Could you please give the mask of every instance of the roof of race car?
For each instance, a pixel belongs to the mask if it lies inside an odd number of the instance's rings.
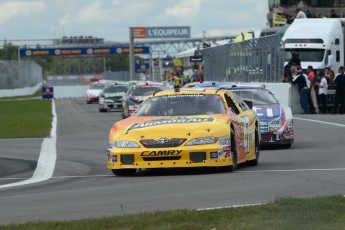
[[[229,90],[244,89],[265,89],[265,85],[263,84],[224,84],[216,86],[219,88],[224,88]]]
[[[228,82],[204,82],[200,84],[198,84],[194,87],[200,88],[211,87],[215,87],[220,85],[229,84]]]
[[[157,92],[152,95],[155,96],[163,96],[168,95],[185,94],[216,94],[221,91],[226,89],[207,88],[180,88],[179,90],[171,89],[166,90]]]
[[[139,82],[134,85],[137,86],[141,86],[139,87],[144,86],[142,87],[149,86],[164,86],[164,84],[160,82],[147,81],[145,82]]]

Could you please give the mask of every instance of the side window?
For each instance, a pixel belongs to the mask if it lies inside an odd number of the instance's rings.
[[[236,101],[238,103],[242,110],[243,111],[247,110],[247,107],[243,101],[242,98],[235,94],[232,94]]]
[[[340,42],[339,38],[336,38],[335,41],[335,45],[339,45],[340,43]]]
[[[230,97],[226,94],[224,95],[225,97],[225,99],[229,108],[231,108],[231,109],[234,113],[238,115],[240,112],[236,105],[235,104]]]
[[[336,62],[339,62],[340,60],[340,52],[338,49],[336,52]]]

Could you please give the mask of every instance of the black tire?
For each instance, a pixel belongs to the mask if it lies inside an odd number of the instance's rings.
[[[107,110],[105,109],[101,109],[100,107],[99,112],[107,112]]]
[[[259,139],[258,130],[256,126],[255,131],[255,153],[256,159],[252,160],[248,162],[249,164],[249,165],[253,166],[257,166],[259,162],[260,150],[260,146]]]
[[[238,166],[237,159],[236,140],[235,142],[235,138],[234,131],[231,127],[231,150],[232,154],[231,155],[232,160],[232,164],[233,165],[229,166],[229,171],[232,172],[236,170]]]
[[[135,169],[113,169],[111,170],[114,175],[119,176],[131,176],[135,175],[135,174],[137,170]]]
[[[281,144],[279,147],[283,149],[287,149],[291,148],[291,143],[287,144]]]
[[[92,102],[91,101],[87,101],[87,104],[91,104]]]

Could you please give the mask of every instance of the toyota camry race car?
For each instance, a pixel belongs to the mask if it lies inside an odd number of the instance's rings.
[[[260,124],[261,135],[261,139],[260,146],[266,146],[270,145],[279,146],[285,148],[290,148],[292,143],[294,143],[294,133],[293,118],[291,108],[287,106],[280,104],[271,91],[265,88],[264,84],[239,84],[235,85],[220,85],[219,87],[227,89],[233,92],[234,96],[242,98],[244,100],[253,102],[253,110],[256,111]]]
[[[157,92],[145,99],[136,112],[129,118],[116,122],[110,130],[107,157],[107,167],[116,175],[130,175],[135,173],[137,169],[156,168],[214,167],[226,169],[230,171],[235,170],[238,164],[248,162],[254,165],[258,165],[260,136],[259,123],[256,115],[243,100],[236,101],[230,91],[222,89],[201,89],[185,88],[178,90],[168,90]]]

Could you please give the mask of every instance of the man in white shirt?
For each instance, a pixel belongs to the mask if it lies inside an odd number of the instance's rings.
[[[306,14],[301,10],[298,8],[297,8],[295,12],[295,19],[302,18],[307,18]]]
[[[319,84],[319,82],[314,83],[318,86],[319,86],[319,92],[318,92],[321,105],[322,105],[321,110],[322,113],[325,114],[327,113],[327,105],[328,99],[327,95],[328,91],[328,86],[327,81],[324,75],[325,74],[320,73],[321,80]]]

